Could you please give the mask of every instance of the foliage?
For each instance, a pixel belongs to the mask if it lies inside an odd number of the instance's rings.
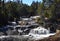
[[[19,18],[23,16],[28,17],[36,15],[45,16],[43,17],[51,18],[55,15],[55,11],[56,5],[55,7],[56,3],[59,3],[60,1],[59,0],[55,0],[55,3],[51,4],[51,6],[47,8],[48,7],[44,7],[44,2],[37,2],[39,1],[35,2],[33,1],[31,5],[32,6],[30,6],[26,4],[21,3],[23,2],[19,3],[21,2],[18,3],[13,1],[8,0],[10,1],[6,2],[3,0],[4,1],[0,1],[1,5],[0,3],[0,9],[1,7],[0,12],[0,25],[2,25],[6,24],[6,22],[10,21],[14,21],[14,18]],[[3,20],[4,20],[4,21],[3,22]]]

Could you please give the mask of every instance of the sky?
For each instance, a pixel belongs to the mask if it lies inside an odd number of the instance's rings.
[[[26,4],[31,5],[33,1],[37,2],[36,1],[40,2],[41,1],[42,3],[42,0],[23,0],[23,3]]]
[[[37,2],[36,1],[40,2],[41,1],[42,3],[42,0],[22,0],[24,4],[26,4],[31,5],[33,1]],[[7,1],[8,1],[9,0],[7,0]],[[13,0],[11,0],[11,1],[12,1]]]

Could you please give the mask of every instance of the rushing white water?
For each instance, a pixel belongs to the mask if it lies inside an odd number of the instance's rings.
[[[31,39],[36,39],[34,40],[42,39],[46,38],[52,35],[55,35],[55,33],[50,33],[50,30],[48,29],[46,29],[41,26],[39,27],[38,27],[34,29],[32,29],[28,35]]]
[[[17,35],[10,35],[4,36],[0,36],[0,39],[5,38],[13,37],[14,38],[22,38],[22,37],[31,39],[34,40],[32,39],[36,40],[43,39],[48,37],[52,35],[55,35],[57,33],[48,33],[51,31],[48,29],[46,29],[41,26],[40,26],[36,28],[31,30],[29,34],[27,35],[19,35],[21,36]]]

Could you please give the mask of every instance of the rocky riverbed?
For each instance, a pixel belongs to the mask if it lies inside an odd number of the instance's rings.
[[[32,37],[28,35],[6,35],[8,36],[2,35],[4,36],[0,36],[0,41],[35,41],[39,40],[40,41],[45,39],[46,37],[46,39],[50,36],[42,35],[44,37],[40,37],[41,35],[38,37],[40,38],[34,37]],[[35,38],[36,38],[36,39],[35,40]],[[41,40],[41,38],[42,38],[42,39]]]

